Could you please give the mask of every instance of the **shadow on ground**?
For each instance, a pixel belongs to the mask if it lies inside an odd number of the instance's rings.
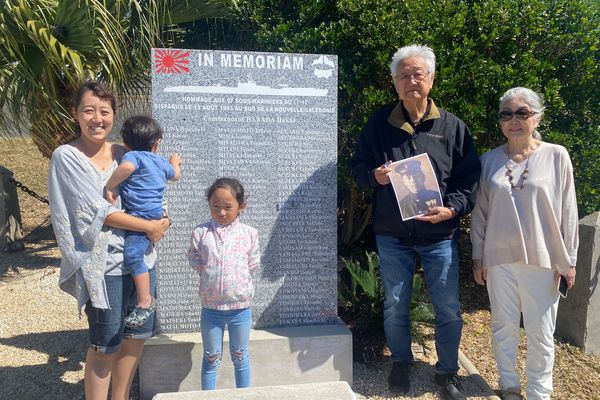
[[[25,365],[16,367],[6,366],[0,367],[0,398],[7,399],[82,399],[83,387],[82,381],[77,378],[70,378],[69,374],[73,371],[80,371],[83,367],[87,339],[85,330],[49,332],[21,335],[9,338],[0,338],[0,346],[6,346],[18,358],[25,351],[41,353],[47,355],[47,359],[44,363]],[[48,355],[48,349],[54,349],[59,350]]]
[[[489,311],[490,309],[489,299],[486,287],[478,284],[474,281],[470,266],[461,266],[460,279],[460,300],[463,313],[470,313],[481,310],[485,310]]]
[[[49,267],[58,267],[60,264],[60,255],[50,221],[46,220],[26,235],[23,241],[25,246],[24,250],[11,253],[2,253],[0,260],[0,281],[4,280],[8,274],[18,274],[23,271],[43,269]]]
[[[411,380],[411,387],[409,392],[401,396],[390,392],[387,388],[387,380],[392,364],[390,360],[386,360],[380,359],[378,363],[361,364],[354,362],[354,378],[353,389],[355,393],[358,393],[366,397],[375,396],[382,399],[399,399],[420,398],[428,394],[441,395],[441,389],[435,382],[435,365],[419,359],[415,360],[410,374]],[[463,387],[463,393],[469,398],[481,398],[482,391],[470,377],[461,377],[459,378]]]

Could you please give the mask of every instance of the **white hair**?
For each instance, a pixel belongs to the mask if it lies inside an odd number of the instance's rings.
[[[435,55],[433,51],[430,47],[421,45],[410,45],[398,49],[392,58],[390,66],[391,75],[395,80],[397,73],[397,68],[398,64],[406,59],[413,57],[420,57],[426,62],[428,71],[427,72],[433,76],[435,73]]]
[[[531,109],[533,111],[541,115],[542,115],[545,109],[542,97],[532,90],[524,87],[515,87],[510,89],[503,94],[500,99],[499,106],[499,110],[501,110],[506,102],[515,99],[519,99],[525,102]]]
[[[532,111],[539,115],[539,119],[542,117],[545,109],[542,96],[530,89],[523,87],[515,87],[506,91],[501,97],[499,103],[499,111],[503,108],[505,103],[511,100],[518,99],[523,101],[530,107]],[[536,139],[542,140],[541,134],[535,129],[532,136]]]

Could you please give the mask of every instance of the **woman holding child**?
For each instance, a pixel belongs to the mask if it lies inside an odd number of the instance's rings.
[[[561,275],[565,278],[569,289],[575,283],[578,240],[578,218],[572,164],[566,149],[559,145],[543,142],[537,130],[544,110],[541,98],[529,88],[517,87],[507,91],[500,99],[499,114],[500,128],[508,142],[482,155],[482,173],[471,223],[471,238],[473,246],[473,271],[476,282],[487,287],[491,303],[494,350],[500,377],[499,385],[505,400],[522,399],[520,377],[516,367],[520,320],[522,312],[527,342],[526,372],[527,376],[526,396],[528,400],[550,399],[552,392],[552,371],[554,360],[554,333],[559,299],[558,284]]]
[[[60,288],[78,299],[78,310],[85,308],[89,326],[89,348],[86,355],[84,384],[86,399],[107,399],[110,381],[112,399],[128,399],[131,385],[143,348],[144,340],[152,336],[154,328],[154,314],[141,327],[125,327],[124,320],[131,308],[135,307],[137,301],[133,279],[123,266],[123,254],[124,230],[143,232],[153,243],[161,239],[169,225],[168,219],[147,220],[126,214],[117,200],[114,205],[104,199],[104,186],[119,164],[126,151],[124,147],[107,141],[112,128],[116,109],[116,98],[101,83],[89,82],[82,86],[74,96],[73,113],[79,129],[79,137],[73,141],[57,148],[53,153],[49,174],[49,193],[52,222],[61,254]],[[149,267],[151,291],[155,297],[154,252],[148,252],[144,261]]]

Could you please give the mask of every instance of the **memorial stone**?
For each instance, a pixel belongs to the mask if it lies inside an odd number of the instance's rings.
[[[173,225],[158,246],[158,322],[161,335],[147,341],[140,365],[140,397],[145,400],[161,392],[199,390],[203,347],[199,333],[200,304],[197,275],[188,264],[186,253],[193,228],[211,218],[205,192],[215,179],[225,176],[238,178],[246,188],[248,206],[240,219],[259,231],[262,265],[254,275],[253,328],[250,335],[249,348],[252,361],[251,386],[279,385],[334,381],[352,382],[352,340],[350,332],[337,316],[337,192],[336,188],[337,128],[337,57],[324,55],[161,49],[153,49],[152,104],[153,115],[165,129],[160,149],[163,155],[178,151],[183,157],[181,180],[169,185],[166,196]],[[216,388],[231,388],[234,379],[232,365],[223,359]],[[224,349],[229,346],[225,334]]]
[[[153,49],[152,102],[153,115],[165,129],[160,151],[164,156],[176,151],[182,155],[182,179],[167,188],[168,212],[174,223],[158,247],[159,256],[158,269],[159,322],[162,332],[169,333],[198,331],[200,303],[198,293],[198,277],[188,264],[186,253],[191,233],[197,224],[208,221],[210,217],[205,191],[215,179],[224,176],[240,179],[248,194],[248,206],[240,220],[259,230],[262,265],[254,276],[255,294],[253,306],[255,328],[327,324],[337,321],[337,229],[336,218],[337,200],[336,179],[337,135],[337,56],[324,55],[165,49]]]

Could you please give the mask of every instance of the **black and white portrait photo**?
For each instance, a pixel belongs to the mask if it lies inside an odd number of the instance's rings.
[[[430,207],[442,206],[442,200],[437,181],[427,154],[422,154],[392,163],[389,167],[393,170],[389,174],[398,202],[401,214],[403,220],[411,219],[417,216],[425,214]]]

